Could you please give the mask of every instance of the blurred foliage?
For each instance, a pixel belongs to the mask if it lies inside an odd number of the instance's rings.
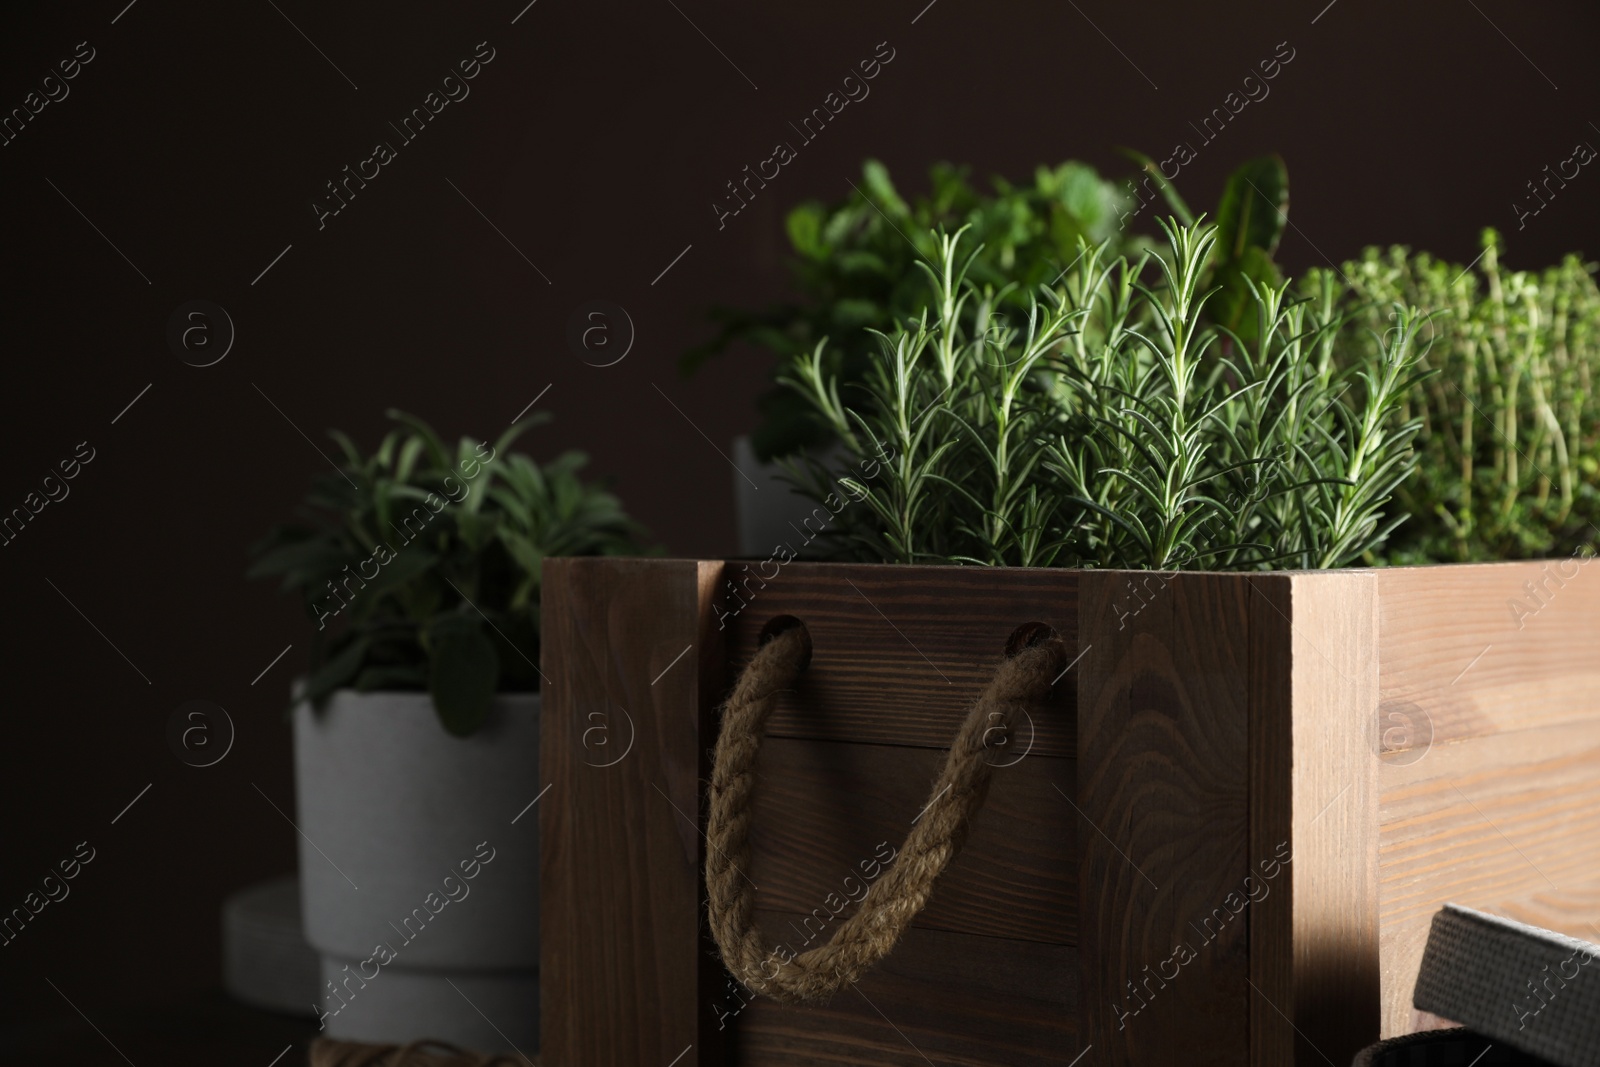
[[[931,169],[929,195],[907,200],[879,161],[867,160],[857,190],[837,203],[805,202],[792,210],[786,221],[799,300],[755,311],[720,306],[711,312],[720,329],[710,341],[684,355],[682,366],[689,373],[738,340],[778,354],[781,363],[811,354],[823,337],[831,339],[822,353],[826,371],[847,391],[864,381],[876,353],[872,331],[890,333],[918,314],[926,299],[925,281],[916,264],[933,262],[940,253],[938,232],[967,231],[969,247],[978,247],[966,277],[998,313],[1025,313],[1039,286],[1057,282],[1087,246],[1135,259],[1161,244],[1126,228],[1127,219],[1143,217],[1157,192],[1184,225],[1196,218],[1148,156],[1127,152],[1144,170],[1135,180],[1103,178],[1092,166],[1073,161],[1037,169],[1030,185],[994,178],[992,193],[983,193],[968,182],[968,170],[941,163]],[[1218,238],[1201,282],[1221,288],[1206,307],[1215,319],[1247,338],[1253,326],[1246,280],[1275,288],[1282,280],[1272,259],[1286,218],[1288,178],[1281,158],[1268,155],[1248,162],[1229,178],[1217,214]],[[766,460],[833,441],[833,431],[795,391],[776,387],[760,399],[761,424],[751,435],[757,456]]]
[[[612,494],[578,477],[587,457],[570,451],[545,466],[507,448],[527,429],[546,420],[539,414],[511,426],[492,446],[464,437],[452,452],[424,421],[392,409],[388,415],[405,427],[388,434],[374,453],[366,458],[344,434],[330,432],[344,454],[338,473],[316,474],[296,523],[280,525],[252,549],[251,577],[281,577],[283,590],[300,595],[315,627],[305,697],[320,709],[335,690],[428,690],[446,730],[463,737],[481,727],[495,693],[538,689],[540,575],[546,556],[638,554],[641,533]]]
[[[1352,288],[1347,303],[1355,315],[1339,346],[1348,362],[1364,361],[1395,327],[1387,311],[1394,303],[1415,304],[1431,312],[1429,327],[1419,340],[1424,367],[1438,372],[1412,387],[1400,417],[1421,419],[1418,472],[1398,489],[1398,501],[1412,517],[1392,538],[1383,558],[1392,563],[1512,559],[1574,554],[1600,536],[1600,494],[1595,487],[1600,469],[1600,299],[1593,266],[1574,255],[1545,270],[1510,272],[1501,267],[1502,243],[1494,230],[1483,231],[1481,258],[1467,268],[1401,247],[1367,249],[1361,260],[1344,264],[1342,274]]]

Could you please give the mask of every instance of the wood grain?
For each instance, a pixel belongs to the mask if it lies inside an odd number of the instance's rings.
[[[740,669],[753,651],[762,625],[778,615],[792,615],[805,621],[813,642],[814,659],[793,693],[782,698],[769,723],[768,736],[879,743],[945,749],[1000,658],[1008,637],[1022,624],[1039,621],[1054,628],[1070,648],[1076,643],[1076,572],[969,567],[936,567],[789,563],[761,588],[759,565],[731,564],[715,603],[732,673]],[[1072,686],[1057,686],[1059,700],[1032,712],[1035,755],[1074,756]],[[741,610],[726,584],[750,591]]]
[[[1359,1049],[1376,1041],[1379,1030],[1379,933],[1377,843],[1377,753],[1371,744],[1378,689],[1377,584],[1370,572],[1260,576],[1250,578],[1250,673],[1251,855],[1256,900],[1250,912],[1252,1064],[1349,1062]]]
[[[701,562],[697,569],[697,635],[695,652],[689,653],[697,672],[696,683],[697,702],[693,717],[698,754],[697,807],[689,811],[702,831],[707,823],[709,801],[704,788],[712,774],[712,756],[718,724],[717,708],[724,696],[726,677],[726,643],[715,637],[713,602],[715,590],[724,582],[725,562]],[[710,1007],[723,988],[726,973],[720,964],[719,951],[706,920],[707,898],[703,874],[705,850],[702,846],[697,871],[697,923],[699,939],[697,961],[697,1005],[698,1063],[710,1067],[730,1063],[726,1029]],[[652,689],[665,675],[660,674],[653,676]]]
[[[1066,1067],[1083,1051],[1076,1034],[1076,951],[1070,947],[1011,941],[912,928],[893,953],[857,984],[822,1006],[790,1006],[757,997],[744,1006],[729,992],[719,1003],[731,1022],[733,1061],[743,1067],[926,1067],[930,1062],[945,1067]],[[760,912],[757,919],[769,937],[777,940],[800,915]]]
[[[699,825],[700,752],[709,726],[709,707],[702,703],[697,655],[678,656],[703,641],[701,599],[705,565],[684,561],[571,559],[546,561],[543,573],[543,708],[540,770],[550,789],[538,804],[541,838],[541,1019],[543,1062],[561,1064],[661,1063],[677,1060],[679,1067],[720,1062],[720,1051],[706,1048],[700,990],[713,988],[699,972],[712,966],[700,935],[702,840]]]
[[[1405,1033],[1417,1024],[1409,1000],[1433,912],[1447,901],[1519,917],[1578,936],[1595,937],[1600,914],[1593,887],[1600,883],[1600,660],[1600,581],[1587,561],[1567,560],[1380,571],[1380,682],[1389,741],[1381,767],[1380,862],[1382,919],[1383,1034]]]
[[[1249,587],[1240,576],[1185,574],[1171,577],[1135,615],[1118,610],[1130,576],[1117,572],[1086,572],[1080,576],[1078,632],[1083,643],[1078,679],[1080,925],[1083,1032],[1099,1064],[1240,1064],[1249,1056],[1248,925],[1228,903],[1249,874],[1248,673]]]
[[[1295,962],[1293,948],[1296,928],[1294,882],[1266,858],[1277,859],[1277,842],[1289,840],[1292,857],[1294,825],[1295,763],[1282,757],[1292,752],[1295,739],[1293,633],[1294,587],[1291,575],[1250,577],[1249,698],[1249,750],[1251,789],[1250,853],[1253,870],[1251,876],[1267,886],[1265,897],[1253,902],[1250,914],[1250,967],[1254,1001],[1250,1018],[1250,1063],[1255,1067],[1295,1063],[1296,1036],[1293,1027]]]
[[[871,861],[883,843],[897,850],[927,799],[946,754],[931,749],[770,738],[763,745],[758,767],[751,877],[756,884],[758,908],[803,913],[824,909],[820,918],[831,918],[827,899],[846,916],[855,909],[838,901],[865,893],[860,864]],[[1077,795],[1073,760],[1008,753],[996,760],[988,798],[973,820],[964,848],[941,876],[926,908],[913,922],[914,927],[1069,945],[1076,941],[1076,865],[1072,807],[1066,799]]]
[[[1600,770],[1600,716],[1590,719],[1436,745],[1414,764],[1381,766],[1380,895],[1382,918],[1383,1028],[1386,1036],[1409,1031],[1411,995],[1432,915],[1447,901],[1514,917],[1590,940],[1600,939]]]
[[[1380,590],[1381,689],[1386,710],[1393,715],[1390,749],[1401,750],[1526,728],[1593,718],[1600,678],[1600,568],[1590,561],[1568,560],[1383,569],[1375,572]]]
[[[1600,578],[1526,564],[1240,576],[788,564],[731,611],[727,581],[742,581],[744,565],[674,561],[554,560],[546,571],[544,778],[555,785],[542,804],[547,1063],[864,1063],[1067,1064],[1092,1042],[1092,1063],[1343,1063],[1356,1045],[1411,1028],[1410,989],[1433,910],[1451,900],[1585,936],[1600,937],[1600,633]],[[813,637],[813,665],[774,715],[761,770],[753,867],[764,921],[801,923],[882,840],[898,845],[962,717],[1020,624],[1050,624],[1082,657],[1050,703],[1033,710],[1033,746],[1018,766],[1001,770],[966,847],[901,947],[847,999],[804,1011],[753,1001],[730,1027],[721,963],[702,932],[703,785],[719,701],[770,617],[800,616]],[[592,738],[598,712],[616,738],[622,707],[633,724],[634,750],[617,764]],[[1539,609],[1516,618],[1507,606],[1528,581],[1544,582]],[[1263,870],[1287,838],[1294,858],[1269,880]],[[1251,880],[1272,890],[1248,906]]]
[[[1501,902],[1497,911],[1506,917],[1535,926],[1558,930],[1594,943],[1600,943],[1600,877],[1585,883],[1571,882],[1559,889],[1550,887],[1532,891]]]

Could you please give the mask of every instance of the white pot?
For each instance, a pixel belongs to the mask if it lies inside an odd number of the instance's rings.
[[[539,794],[539,699],[536,693],[497,696],[484,729],[465,739],[446,734],[426,693],[338,691],[321,714],[302,701],[293,711],[302,903],[306,940],[322,955],[322,996],[317,1008],[326,1035],[350,1040],[403,1042],[430,1037],[485,1051],[536,1050],[538,1043],[539,863],[537,810],[528,807]]]

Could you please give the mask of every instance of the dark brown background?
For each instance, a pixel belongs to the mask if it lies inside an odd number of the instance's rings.
[[[1339,0],[1314,23],[1326,0],[1198,5],[897,0],[886,4],[739,5],[706,0],[605,3],[540,0],[512,25],[524,2],[442,5],[246,0],[225,5],[156,0],[96,2],[8,7],[0,37],[0,108],[10,109],[83,39],[99,54],[0,156],[4,283],[0,511],[16,506],[83,439],[98,457],[0,556],[5,704],[0,910],[9,910],[80,839],[100,850],[65,902],[50,906],[0,957],[8,1021],[77,1048],[64,1062],[122,1062],[45,983],[48,976],[139,1063],[158,1062],[163,1039],[131,1023],[199,1002],[218,982],[218,903],[228,891],[294,866],[294,833],[251,787],[292,804],[285,686],[304,663],[306,627],[294,604],[243,578],[245,546],[287,512],[323,461],[253,385],[320,444],[335,425],[370,446],[393,405],[425,415],[449,435],[493,436],[535,395],[557,421],[526,440],[538,456],[581,447],[673,554],[713,557],[733,550],[732,471],[714,449],[750,427],[768,360],[739,351],[687,382],[675,370],[680,352],[705,337],[708,305],[773,300],[786,290],[781,214],[800,198],[842,196],[866,155],[882,158],[909,192],[940,158],[1019,178],[1070,156],[1115,169],[1117,144],[1162,155],[1284,40],[1297,57],[1178,180],[1192,204],[1213,204],[1227,170],[1250,154],[1278,149],[1291,166],[1294,226],[1280,257],[1294,268],[1355,255],[1365,243],[1400,241],[1469,261],[1482,225],[1515,231],[1514,197],[1581,139],[1600,145],[1595,48],[1600,11],[1574,2]],[[309,201],[483,40],[497,58],[343,213],[318,232]],[[851,106],[720,233],[709,203],[745,163],[755,164],[881,40],[897,50],[863,102]],[[1546,211],[1509,236],[1512,266],[1539,266],[1572,249],[1600,254],[1599,176],[1586,170]],[[230,758],[204,771],[179,764],[163,740],[167,715],[193,697],[222,703],[239,729]],[[227,360],[203,370],[179,363],[163,337],[173,308],[199,297],[227,307],[239,336]],[[564,342],[571,311],[591,297],[623,304],[639,332],[628,359],[604,370],[582,364]],[[553,283],[548,285],[448,184],[453,181]],[[53,182],[149,279],[132,268],[48,183]],[[249,682],[289,642],[297,647],[256,686]],[[109,820],[148,782],[153,789],[114,827]],[[287,14],[360,89],[355,89],[285,19]],[[111,419],[149,382],[154,387],[113,427]],[[289,243],[294,246],[254,287],[249,283]],[[283,1042],[256,1039],[264,1064]]]

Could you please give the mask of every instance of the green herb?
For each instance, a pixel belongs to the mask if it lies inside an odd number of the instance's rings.
[[[837,514],[837,550],[848,557],[896,561],[1149,568],[1243,569],[1342,566],[1379,547],[1402,516],[1385,513],[1392,495],[1415,463],[1410,444],[1420,424],[1397,413],[1416,380],[1418,312],[1400,308],[1398,324],[1365,361],[1342,367],[1333,357],[1339,294],[1328,278],[1314,299],[1289,299],[1290,283],[1264,284],[1242,277],[1249,328],[1233,331],[1202,314],[1227,282],[1212,286],[1218,227],[1163,221],[1167,247],[1132,259],[1085,240],[1071,270],[1032,296],[1022,315],[999,309],[994,292],[970,280],[978,252],[960,253],[961,235],[938,236],[921,314],[907,326],[877,334],[878,351],[859,382],[849,382],[825,360],[826,343],[791,361],[780,380],[808,402],[854,460],[890,457],[873,480],[843,479],[852,501]],[[788,464],[797,485],[820,502],[831,492],[832,472],[820,461],[800,456]]]
[[[539,588],[542,561],[549,556],[629,554],[639,552],[639,530],[611,494],[578,478],[587,458],[573,451],[544,466],[507,449],[525,430],[546,420],[538,415],[511,426],[492,446],[464,437],[452,453],[426,423],[405,413],[390,411],[406,430],[390,432],[372,455],[364,458],[347,436],[332,432],[345,457],[339,472],[315,476],[299,523],[279,526],[254,548],[250,577],[282,576],[284,590],[301,595],[315,628],[305,697],[320,708],[335,690],[427,689],[444,725],[453,735],[468,735],[482,725],[495,693],[538,688]]]
[[[976,252],[966,270],[967,282],[987,292],[991,312],[1023,317],[1040,285],[1055,285],[1087,244],[1135,258],[1158,245],[1125,227],[1136,203],[1125,182],[1101,177],[1093,167],[1074,161],[1036,171],[1032,184],[1013,184],[996,177],[992,194],[969,185],[966,169],[942,164],[931,169],[929,196],[909,200],[895,187],[882,164],[869,159],[855,191],[837,204],[802,203],[789,214],[787,224],[800,300],[759,311],[719,308],[712,315],[722,325],[714,339],[683,357],[686,372],[740,340],[779,354],[780,364],[809,355],[823,337],[832,337],[824,352],[825,367],[845,388],[865,380],[876,349],[871,331],[890,332],[918,314],[926,297],[916,264],[934,261],[940,253],[936,231],[966,230]],[[1215,321],[1248,335],[1246,281],[1277,285],[1280,279],[1271,257],[1283,229],[1288,177],[1281,158],[1268,156],[1245,163],[1227,182],[1219,212],[1222,239],[1205,271],[1208,284],[1221,287],[1207,307]],[[827,444],[833,434],[797,393],[780,387],[760,399],[762,422],[751,436],[755,453],[764,460]],[[1154,174],[1165,197],[1180,217],[1193,221],[1188,208],[1148,157],[1128,153]]]
[[[1507,272],[1500,266],[1501,242],[1495,231],[1485,229],[1475,271],[1399,247],[1371,250],[1342,269],[1354,289],[1348,301],[1357,314],[1340,348],[1352,364],[1368,359],[1394,326],[1387,313],[1393,303],[1415,304],[1433,312],[1422,336],[1422,365],[1438,372],[1410,389],[1398,417],[1423,422],[1418,473],[1398,489],[1397,504],[1413,516],[1380,557],[1393,563],[1524,558],[1573,553],[1596,536],[1600,502],[1595,483],[1600,470],[1600,402],[1593,389],[1600,366],[1600,292],[1594,282],[1594,266],[1570,255],[1560,265],[1536,272]]]

